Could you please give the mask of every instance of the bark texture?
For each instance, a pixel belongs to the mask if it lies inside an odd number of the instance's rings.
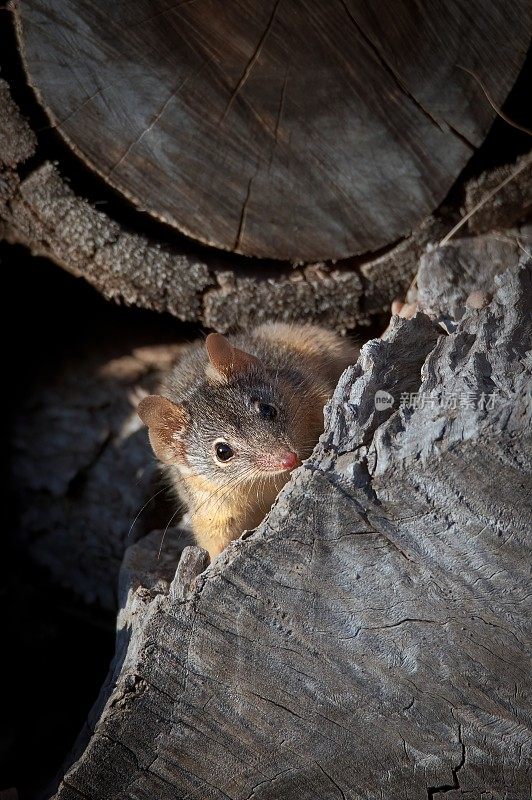
[[[369,324],[375,316],[388,310],[393,298],[405,292],[416,271],[418,259],[427,243],[438,239],[446,230],[444,223],[428,218],[413,234],[383,255],[360,262],[345,262],[334,266],[321,263],[297,267],[272,265],[266,262],[252,262],[206,250],[196,257],[184,241],[169,241],[162,229],[158,238],[138,233],[74,191],[56,164],[43,160],[31,129],[11,99],[7,83],[0,81],[5,103],[0,104],[0,174],[0,236],[10,242],[24,244],[35,254],[46,256],[76,275],[84,278],[107,298],[158,311],[166,311],[184,321],[193,320],[220,331],[274,319],[288,321],[313,321],[341,330]],[[143,229],[143,221],[139,218],[136,228]]]
[[[55,795],[58,800],[144,798],[230,798],[234,800],[401,798],[478,798],[526,800],[530,784],[530,601],[528,564],[532,486],[530,329],[532,294],[532,267],[524,262],[495,277],[493,299],[485,309],[465,311],[447,336],[440,327],[437,307],[408,321],[395,319],[385,339],[366,343],[357,364],[345,372],[326,411],[326,430],[312,456],[293,476],[262,525],[233,544],[205,571],[202,551],[186,549],[172,581],[156,560],[157,537],[142,544],[143,578],[134,577],[135,551],[130,551],[120,656],[83,740]],[[453,249],[446,248],[435,263],[453,262]]]
[[[0,80],[0,236],[10,242],[25,244],[34,254],[46,256],[76,275],[84,278],[106,297],[122,303],[170,313],[183,321],[196,321],[221,332],[274,319],[289,322],[312,321],[342,331],[371,324],[377,316],[387,312],[393,299],[403,296],[417,271],[418,262],[427,245],[436,244],[453,225],[453,216],[428,217],[407,237],[383,253],[329,264],[321,262],[297,266],[244,259],[205,249],[195,251],[183,238],[169,237],[162,227],[157,234],[142,235],[145,223],[141,215],[125,222],[106,208],[107,201],[89,201],[71,187],[65,168],[47,160],[32,130],[11,99],[8,85]],[[525,219],[529,203],[532,174],[529,166],[505,189],[505,204],[494,197],[476,216],[484,220],[483,230],[490,229],[487,220],[502,232]],[[487,192],[515,167],[511,166],[476,179],[466,186],[466,211],[477,201],[485,186]],[[108,197],[102,183],[102,198]]]
[[[468,228],[471,233],[483,233],[500,228],[505,228],[511,223],[520,221],[525,215],[529,215],[532,208],[532,154],[528,153],[518,159],[515,165],[508,165],[484,174],[477,179],[470,182],[466,188],[465,214],[471,212],[478,204],[482,203],[481,207],[468,219]],[[485,203],[483,199],[496,190],[504,181],[509,181]]]

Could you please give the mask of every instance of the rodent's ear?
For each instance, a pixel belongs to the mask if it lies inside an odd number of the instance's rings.
[[[232,346],[228,340],[222,334],[216,333],[210,333],[206,339],[206,347],[210,363],[218,373],[220,373],[223,377],[228,378],[235,374],[244,372],[255,366],[259,366],[260,362],[258,358],[239,349]]]
[[[183,461],[185,458],[184,445],[179,434],[184,430],[189,419],[187,411],[182,407],[161,396],[155,395],[149,395],[141,400],[137,410],[140,418],[148,426],[151,445],[157,457],[162,461],[167,463],[177,460]]]

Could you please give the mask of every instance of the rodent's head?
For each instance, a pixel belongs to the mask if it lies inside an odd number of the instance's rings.
[[[220,333],[207,336],[206,344],[209,361],[204,380],[182,406],[161,396],[144,397],[139,406],[139,415],[149,428],[150,439],[156,455],[164,462],[175,465],[185,476],[200,476],[219,486],[269,479],[280,481],[309,454],[317,438],[316,430],[309,429],[309,417],[322,418],[321,407],[310,410],[306,408],[294,376],[290,378],[281,371],[269,369],[254,356],[234,347]]]

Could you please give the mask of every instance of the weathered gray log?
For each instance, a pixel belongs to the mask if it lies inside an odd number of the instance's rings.
[[[293,476],[262,526],[231,545],[205,572],[201,550],[186,550],[176,576],[153,596],[155,582],[164,577],[152,556],[151,594],[133,579],[122,620],[130,632],[129,649],[98,704],[98,715],[56,792],[57,800],[174,800],[178,798],[249,800],[409,798],[524,800],[529,797],[532,736],[530,698],[530,499],[532,495],[531,372],[532,266],[529,262],[495,277],[496,293],[486,309],[466,311],[449,336],[425,315],[394,321],[386,339],[366,343],[357,364],[344,373],[326,413],[326,430],[312,457]],[[448,248],[438,258],[437,265],[453,255]],[[157,540],[142,545],[155,553]],[[142,611],[130,620],[143,595]]]
[[[529,253],[532,245],[532,225],[524,225],[519,228],[496,231],[474,237],[455,238],[443,247],[429,248],[420,259],[417,280],[419,287],[417,297],[420,307],[443,322],[459,321],[467,312],[466,303],[469,294],[474,291],[483,291],[489,294],[493,292],[495,276],[519,261],[523,254]]]
[[[221,331],[271,319],[318,322],[341,331],[368,324],[388,310],[393,299],[404,294],[416,272],[420,256],[428,243],[436,243],[450,228],[454,218],[429,217],[405,239],[380,256],[346,260],[335,265],[319,263],[296,267],[243,260],[205,249],[196,256],[185,242],[168,242],[163,228],[159,239],[132,230],[95,205],[73,192],[63,168],[48,162],[37,139],[11,99],[7,84],[0,80],[0,237],[27,246],[36,254],[46,256],[74,274],[85,278],[107,298],[159,311],[167,311],[182,320],[194,320]],[[508,204],[501,204],[496,197],[483,208],[481,218],[485,219],[496,207],[495,225],[502,230],[525,219],[532,180],[530,167],[512,181]],[[490,188],[500,178],[498,173],[473,182],[467,196],[477,198],[484,179]]]
[[[529,3],[521,0],[509,4],[494,0],[460,0],[452,6],[381,0],[376,10],[361,0],[331,0],[327,4],[249,0],[244,9],[237,0],[169,3],[139,0],[102,7],[88,0],[19,0],[14,5],[20,46],[28,77],[57,130],[90,167],[142,209],[204,243],[248,255],[303,262],[344,258],[389,246],[408,233],[438,207],[496,116],[468,69],[488,84],[495,103],[501,105],[514,83],[529,46]]]
[[[107,298],[158,311],[167,311],[182,320],[194,320],[221,331],[271,319],[317,322],[341,330],[369,324],[375,316],[387,311],[394,297],[404,294],[416,271],[418,260],[427,242],[436,241],[448,228],[442,222],[429,218],[405,240],[382,256],[337,265],[313,264],[296,268],[259,262],[243,262],[236,257],[224,258],[214,251],[205,251],[197,257],[190,253],[190,247],[167,244],[129,229],[96,206],[76,194],[58,167],[44,159],[35,165],[41,151],[31,130],[12,101],[7,84],[0,82],[0,238],[29,247],[34,254],[48,257],[67,270],[84,278]],[[22,181],[19,173],[31,156],[34,161],[32,167]]]

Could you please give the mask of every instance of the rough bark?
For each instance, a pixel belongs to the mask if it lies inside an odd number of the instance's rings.
[[[470,181],[466,188],[466,199],[464,213],[470,213],[478,204],[482,203],[481,207],[468,219],[468,228],[471,233],[477,234],[508,227],[508,225],[519,221],[532,210],[532,154],[528,153],[517,160],[516,165],[507,165],[481,175],[478,179]],[[493,195],[488,202],[484,202],[485,198],[510,177],[509,182]]]
[[[290,321],[310,320],[343,330],[365,325],[388,309],[393,298],[404,294],[417,270],[419,259],[428,243],[436,243],[452,225],[430,217],[408,238],[381,256],[357,263],[347,262],[335,266],[319,264],[282,271],[258,263],[252,268],[224,262],[215,257],[196,258],[173,244],[162,245],[150,238],[130,231],[87,201],[77,196],[55,166],[49,162],[32,169],[22,181],[16,169],[35,153],[35,137],[11,100],[7,85],[0,81],[3,101],[0,107],[1,129],[5,134],[0,141],[1,183],[0,204],[0,234],[9,241],[25,244],[36,254],[47,256],[68,270],[86,279],[108,298],[159,311],[166,311],[183,320],[196,320],[221,331],[271,319]],[[497,204],[497,227],[503,230],[526,217],[527,201],[521,205],[515,197],[507,206]],[[530,194],[530,169],[519,175],[515,192],[521,200]],[[477,199],[479,180],[467,186],[468,197]],[[491,186],[502,177],[498,171],[493,178],[486,176]]]
[[[57,130],[90,167],[142,209],[204,243],[242,254],[301,262],[344,258],[387,247],[408,233],[439,206],[496,116],[467,69],[487,80],[495,103],[501,105],[514,83],[529,47],[527,0],[504,4],[494,0],[455,2],[451,9],[427,3],[414,6],[407,0],[381,1],[377,10],[358,0],[332,0],[328,4],[250,0],[245,9],[235,0],[165,4],[141,0],[100,7],[89,0],[23,0],[14,5],[20,45],[29,79]]]
[[[220,331],[274,319],[317,322],[342,331],[369,324],[388,310],[393,299],[404,294],[416,272],[420,257],[427,245],[436,243],[452,227],[453,217],[429,217],[406,238],[382,254],[330,264],[316,263],[297,267],[243,259],[204,249],[195,254],[184,240],[170,238],[162,227],[159,235],[138,233],[146,226],[140,216],[126,224],[102,209],[107,207],[85,199],[72,188],[64,168],[47,161],[42,147],[12,100],[6,82],[0,81],[0,237],[26,245],[36,254],[46,256],[74,274],[86,279],[107,298],[158,311],[166,311],[183,320],[193,320]],[[531,178],[530,170],[526,170],[504,191],[509,203],[501,205],[495,197],[480,213],[481,218],[496,206],[495,226],[502,231],[526,218]],[[488,190],[513,167],[509,166],[504,173],[487,174],[467,185],[467,211],[485,183]],[[102,197],[107,196],[102,183]]]
[[[39,157],[40,151],[30,128],[11,99],[7,83],[0,81],[5,103],[0,104],[0,129],[6,133],[0,140],[0,236],[11,242],[24,244],[36,254],[48,257],[69,271],[84,278],[107,298],[158,311],[167,311],[183,321],[194,320],[220,331],[274,319],[288,321],[313,321],[341,330],[367,325],[378,315],[388,310],[394,297],[404,294],[416,271],[419,257],[428,242],[435,241],[445,233],[449,226],[430,217],[406,239],[382,255],[359,262],[347,261],[337,265],[315,264],[298,267],[274,267],[266,262],[244,262],[236,256],[224,258],[212,250],[194,256],[184,242],[168,242],[163,229],[159,240],[138,233],[76,194],[57,166]],[[144,228],[140,218],[136,227]]]
[[[118,662],[75,762],[59,782],[58,800],[142,798],[228,798],[232,800],[400,798],[528,798],[530,782],[530,601],[528,564],[532,486],[530,329],[532,296],[532,267],[529,261],[496,277],[494,298],[486,308],[464,313],[448,336],[426,315],[394,321],[386,339],[367,342],[356,365],[345,372],[326,411],[326,430],[311,459],[296,471],[261,527],[234,543],[205,571],[202,551],[187,549],[171,582],[156,562],[157,540],[143,544],[142,562],[150,577],[132,578],[121,623],[130,634],[121,670]],[[377,392],[387,392],[393,404],[375,406]],[[454,259],[447,247],[436,263]]]

